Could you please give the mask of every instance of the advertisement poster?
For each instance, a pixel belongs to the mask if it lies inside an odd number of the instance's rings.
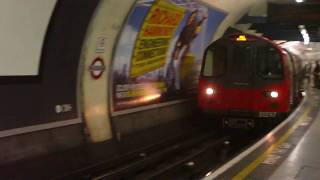
[[[163,103],[178,100],[182,100],[194,96],[196,92],[199,74],[204,50],[211,40],[218,26],[226,16],[225,12],[206,6],[198,1],[192,0],[141,0],[136,3],[120,36],[114,57],[112,87],[113,85],[113,110],[116,111],[154,104]]]

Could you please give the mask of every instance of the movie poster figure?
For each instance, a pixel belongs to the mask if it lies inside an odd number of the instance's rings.
[[[197,36],[201,30],[201,26],[204,21],[205,21],[207,17],[203,16],[201,20],[197,20],[198,12],[198,10],[194,10],[189,16],[186,24],[179,35],[178,39],[176,43],[170,60],[168,64],[168,67],[166,75],[168,91],[173,91],[173,90],[177,91],[180,90],[180,69],[181,63],[186,56],[189,51],[191,44],[193,41]]]
[[[313,71],[314,85],[315,88],[320,88],[320,61],[316,61],[314,70]]]

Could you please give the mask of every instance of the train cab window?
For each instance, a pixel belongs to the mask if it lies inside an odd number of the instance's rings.
[[[218,46],[207,50],[205,57],[205,60],[203,70],[203,76],[213,76],[213,77],[222,75],[224,74],[226,70],[227,52],[227,48],[222,46]]]
[[[252,48],[249,46],[234,46],[233,51],[233,55],[231,69],[232,67],[232,73],[238,77],[233,77],[236,78],[246,78],[248,74],[252,71],[251,60],[251,56]]]
[[[257,63],[256,61],[257,67],[257,72],[260,77],[268,79],[278,79],[282,78],[282,66],[280,53],[274,48],[272,47],[259,47],[257,50]]]

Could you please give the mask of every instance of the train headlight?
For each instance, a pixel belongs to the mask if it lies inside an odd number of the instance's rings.
[[[216,91],[212,88],[207,88],[206,90],[206,94],[209,95],[213,95],[215,92]]]
[[[277,91],[272,91],[271,90],[270,95],[272,98],[277,98],[279,95]]]

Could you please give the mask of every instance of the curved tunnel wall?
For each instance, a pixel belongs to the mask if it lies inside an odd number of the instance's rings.
[[[82,104],[83,114],[90,139],[94,142],[110,139],[114,135],[119,138],[122,134],[128,134],[170,121],[186,118],[194,112],[187,109],[195,108],[195,102],[189,100],[196,96],[197,83],[203,52],[221,22],[228,13],[218,9],[207,6],[197,1],[159,1],[129,1],[125,3],[116,1],[101,2],[92,21],[86,38],[86,42],[83,48],[82,57],[83,64],[82,68],[81,91],[79,98],[83,99]],[[172,59],[179,43],[184,43],[179,49],[179,60]],[[112,19],[104,20],[105,18],[113,15]],[[194,21],[189,25],[190,19],[195,17]],[[180,80],[179,87],[175,81]],[[191,17],[194,12],[197,16]],[[186,36],[184,31],[189,31]],[[112,119],[109,119],[109,112]],[[172,77],[178,74],[178,77]],[[94,73],[98,74],[97,78]],[[120,7],[115,9],[112,7]]]
[[[3,120],[0,124],[1,134],[0,144],[2,151],[0,158],[1,163],[31,156],[53,152],[76,146],[85,142],[83,131],[84,126],[92,142],[96,142],[111,139],[115,134],[118,138],[123,134],[128,134],[167,122],[185,118],[193,114],[190,109],[195,108],[196,102],[187,100],[194,95],[177,98],[175,93],[171,91],[171,97],[153,101],[149,103],[136,106],[124,107],[116,107],[116,103],[123,100],[117,99],[117,90],[129,86],[124,86],[115,77],[120,74],[120,70],[127,69],[122,72],[128,73],[128,66],[124,66],[125,63],[118,63],[121,54],[116,50],[121,46],[118,42],[122,36],[134,10],[132,5],[136,2],[140,4],[137,9],[141,8],[141,2],[153,2],[151,1],[120,1],[114,0],[106,1],[92,0],[88,1],[82,0],[75,1],[69,0],[60,0],[57,4],[46,35],[42,51],[39,75],[31,76],[22,76],[0,77],[2,102],[4,104],[0,111]],[[173,40],[169,40],[169,48],[172,52],[178,37],[186,23],[191,12],[183,10],[177,10],[184,13],[174,31]],[[225,26],[234,23],[240,14],[230,14],[229,9],[223,9],[223,3],[217,6],[212,2],[214,11],[225,13],[227,19],[234,19],[228,22],[222,21]],[[151,73],[139,78],[135,75],[130,74],[134,83],[133,87],[139,87],[146,78],[156,76]],[[219,26],[222,19],[210,21],[217,29],[215,37],[225,30]],[[238,2],[242,13],[248,10],[250,0]],[[136,45],[138,35],[134,34],[135,40],[129,34],[127,43],[132,46]],[[158,89],[170,89],[162,83],[150,83]],[[170,66],[169,60],[165,59],[161,65],[164,69]],[[126,62],[131,62],[131,55],[126,54]],[[157,71],[158,78],[167,71]],[[101,61],[94,61],[100,58],[103,60],[104,66],[101,66]],[[146,5],[151,9],[151,4],[143,4],[142,7]],[[207,9],[206,5],[201,5],[203,9]],[[85,122],[85,126],[81,123],[83,118]],[[127,98],[122,102],[130,102]],[[225,6],[232,6],[226,2]],[[212,39],[207,37],[206,42]],[[145,15],[151,14],[146,11]],[[126,43],[125,37],[122,42]]]
[[[171,121],[178,120],[182,120],[191,117],[194,112],[187,109],[196,109],[195,104],[193,99],[196,95],[197,83],[200,67],[202,60],[202,53],[212,38],[218,26],[228,13],[213,7],[209,7],[197,1],[173,1],[138,1],[132,9],[124,26],[114,50],[112,74],[110,88],[112,88],[111,100],[112,120],[117,137]]]
[[[199,66],[201,60],[202,52],[211,39],[215,39],[222,35],[229,25],[235,24],[240,17],[249,12],[252,4],[256,5],[258,3],[251,0],[247,0],[239,2],[237,7],[233,6],[235,1],[212,2],[202,3],[198,1],[136,1],[136,3],[131,9],[126,21],[115,15],[114,18],[124,24],[121,30],[119,29],[117,42],[112,38],[108,39],[109,44],[113,44],[113,56],[105,59],[107,60],[111,59],[110,67],[107,79],[111,79],[108,88],[110,101],[108,104],[111,116],[110,124],[102,126],[101,123],[101,118],[94,118],[96,123],[88,117],[86,120],[93,141],[97,141],[92,134],[111,130],[109,125],[112,124],[113,132],[117,137],[167,122],[186,118],[192,115],[191,107],[195,108],[194,101],[187,100],[195,96],[196,84],[198,76]],[[200,13],[196,15],[199,23],[202,17],[206,17],[197,38],[191,41],[189,51],[186,57],[177,65],[169,64],[177,62],[171,60],[180,37],[191,13],[196,9]],[[176,84],[168,82],[167,74],[170,70],[170,66],[176,66],[176,74],[180,74],[180,82],[184,77],[187,84],[184,88],[181,82],[181,89],[177,89]],[[177,20],[177,24],[170,24],[171,31],[165,31],[161,26],[164,20],[169,13],[174,12],[169,18]],[[103,140],[111,138],[110,134],[105,137],[101,136],[97,139]],[[158,21],[152,21],[152,16],[162,17]],[[192,76],[182,77],[183,73],[188,75],[193,74]],[[163,11],[162,14],[156,12],[157,9]],[[86,112],[94,116],[98,114]],[[96,58],[91,57],[91,62]],[[97,36],[93,39],[97,42]],[[161,48],[156,47],[160,43]],[[156,61],[152,60],[160,56]],[[90,110],[85,107],[84,111]],[[156,50],[163,50],[160,53]],[[201,47],[196,50],[196,46]],[[107,119],[106,115],[102,119]],[[163,58],[160,57],[162,55],[166,56]],[[201,41],[201,43],[193,41]],[[99,89],[103,89],[104,85]],[[108,29],[107,24],[105,28]],[[165,32],[168,34],[161,34]]]
[[[243,16],[246,14],[251,14],[255,16],[265,16],[265,6],[267,1],[265,0],[240,0],[242,1],[236,0],[212,1],[213,0],[211,0],[200,0],[203,2],[225,11],[229,13],[228,15],[218,28],[217,32],[214,36],[213,40],[215,40],[219,39],[230,26],[235,26],[238,21]],[[245,30],[249,27],[244,28],[246,29],[242,29],[240,30]],[[258,12],[256,11],[260,11],[263,10],[262,12]]]
[[[180,7],[182,10],[182,16],[175,28],[173,34],[167,34],[170,38],[163,63],[162,65],[154,64],[158,69],[153,71],[152,67],[153,63],[139,54],[148,55],[148,47],[142,47],[142,45],[148,44],[148,39],[162,39],[155,33],[146,38],[145,32],[151,26],[162,25],[161,22],[156,22],[151,20],[153,15],[162,16],[152,12],[158,7],[164,11],[166,5],[156,3],[160,1],[137,1],[137,4],[133,7],[125,25],[119,36],[118,42],[114,49],[112,74],[110,88],[112,88],[111,100],[111,107],[112,123],[116,134],[118,138],[123,134],[129,134],[147,128],[171,121],[179,120],[185,120],[192,116],[193,112],[189,109],[196,109],[195,101],[188,99],[195,97],[195,93],[199,70],[203,50],[210,41],[217,38],[222,35],[229,26],[234,24],[245,14],[249,12],[252,5],[258,2],[251,0],[245,0],[240,2],[230,1],[223,1],[202,3],[198,1],[179,1],[179,4],[174,5],[176,1],[171,1],[170,9],[177,8],[173,11],[178,12]],[[177,89],[174,83],[170,85],[166,76],[170,68],[174,52],[183,31],[191,14],[195,10],[199,11],[197,18],[199,23],[203,17],[207,18],[201,26],[200,32],[190,43],[190,48],[188,53],[185,57],[180,59],[180,63],[176,69],[180,75],[180,89]],[[142,103],[144,97],[148,97],[148,91],[139,91],[142,86],[144,90],[151,89],[150,95],[161,94],[160,98],[145,104]],[[190,75],[185,78],[186,86],[183,86],[183,73]],[[157,49],[156,45],[150,43],[153,49]],[[192,63],[191,68],[188,69],[188,63]],[[140,98],[139,94],[144,94]],[[157,62],[161,62],[160,58]],[[237,3],[236,7],[233,5]]]
[[[85,121],[89,139],[93,142],[108,140],[112,138],[111,122],[110,118],[109,97],[110,89],[108,85],[111,73],[110,74],[112,62],[113,49],[117,41],[118,34],[121,30],[122,26],[126,19],[128,12],[135,1],[131,0],[122,1],[116,0],[111,0],[107,1],[101,1],[92,19],[86,35],[86,39],[83,46],[79,69],[80,77],[79,82],[81,82],[79,90],[79,101],[81,105],[82,116]]]

